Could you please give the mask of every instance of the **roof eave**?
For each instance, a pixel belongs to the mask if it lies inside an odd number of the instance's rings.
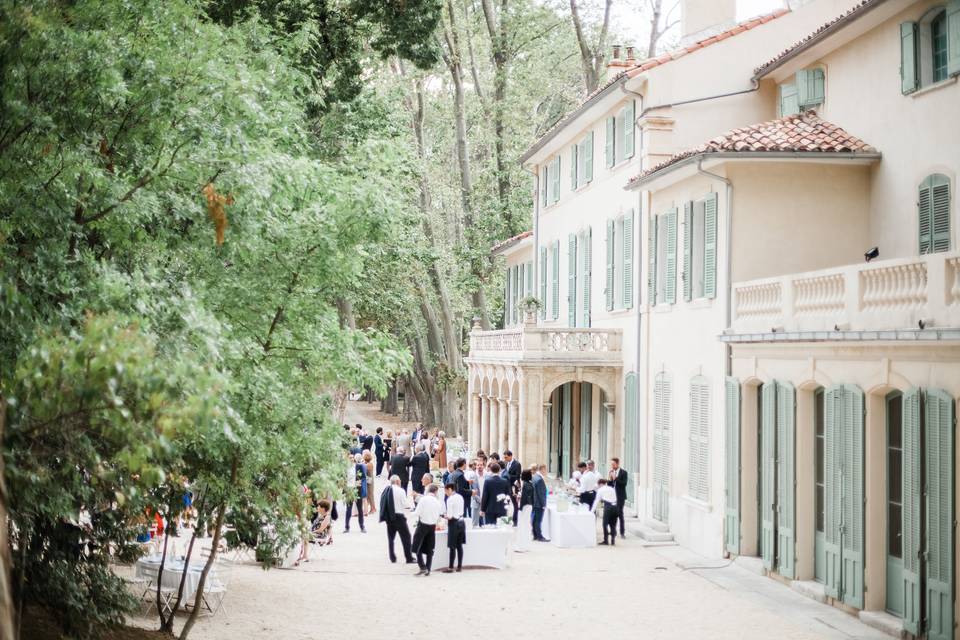
[[[723,152],[707,152],[691,155],[644,177],[631,181],[625,186],[625,190],[635,190],[643,188],[647,190],[656,183],[655,187],[662,188],[683,179],[684,175],[673,179],[667,178],[672,174],[677,174],[679,170],[690,165],[707,161],[714,165],[724,161],[767,160],[783,161],[788,160],[799,160],[824,162],[839,161],[855,161],[865,163],[872,163],[881,159],[881,152],[748,152],[727,151]]]
[[[532,245],[533,241],[533,237],[532,234],[508,242],[491,250],[491,255],[496,256],[508,254],[520,249],[526,244]]]

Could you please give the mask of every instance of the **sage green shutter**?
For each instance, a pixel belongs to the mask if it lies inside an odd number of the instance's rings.
[[[633,158],[635,151],[635,100],[630,100],[627,104],[624,111],[624,158]]]
[[[550,202],[555,203],[559,200],[560,192],[560,182],[561,160],[559,154],[551,163],[550,177],[551,185],[551,195]]]
[[[512,267],[507,267],[504,285],[504,298],[503,321],[504,327],[507,327],[511,322],[510,309],[510,298],[512,289],[511,285],[512,271]]]
[[[902,448],[903,452],[902,485],[902,521],[903,601],[902,606],[904,630],[915,635],[919,635],[921,612],[921,585],[920,581],[923,549],[921,513],[923,485],[922,477],[921,415],[922,392],[915,387],[904,393],[902,403]]]
[[[514,323],[519,322],[520,318],[519,303],[520,289],[520,285],[522,278],[522,265],[515,265],[513,268],[514,272],[513,276],[511,302],[511,313]]]
[[[704,224],[704,275],[703,279],[704,285],[704,297],[712,299],[716,297],[717,281],[717,242],[718,238],[717,229],[717,204],[718,198],[717,193],[713,192],[707,196],[705,201]]]
[[[678,212],[676,208],[666,215],[667,229],[666,283],[665,292],[666,302],[669,304],[675,304],[676,300],[677,257],[677,228]]]
[[[615,118],[612,116],[606,119],[606,138],[605,142],[606,162],[607,167],[613,167],[615,162],[615,146],[614,142],[615,132]]]
[[[625,134],[626,130],[625,125],[625,109],[621,109],[615,117],[614,130],[615,134],[614,138],[615,154],[614,164],[619,164],[625,157]]]
[[[585,382],[580,384],[581,397],[580,398],[580,460],[586,460],[591,458],[590,448],[591,444],[592,418],[592,407],[593,385]]]
[[[736,378],[728,377],[725,383],[725,499],[725,522],[724,533],[726,551],[739,555],[740,547],[740,433],[740,415],[741,391],[739,382]]]
[[[819,68],[800,70],[796,75],[796,82],[798,94],[798,103],[800,107],[813,107],[822,104],[824,100],[825,88],[825,78],[823,69]]]
[[[858,609],[863,609],[864,543],[864,515],[863,510],[864,488],[863,443],[864,419],[864,399],[862,391],[854,385],[844,385],[842,425],[843,430],[842,505],[842,516],[841,577],[843,602]]]
[[[900,68],[901,82],[901,89],[903,94],[908,94],[914,92],[918,87],[917,58],[917,25],[913,22],[904,22],[900,24],[901,44],[901,64]]]
[[[638,468],[638,442],[637,433],[638,429],[637,412],[637,382],[635,373],[631,372],[625,376],[624,447],[623,457],[625,470],[628,472],[627,499],[630,503],[634,503],[635,497],[635,478]]]
[[[953,601],[954,521],[954,400],[947,392],[935,389],[927,391],[924,408],[924,430],[927,496],[926,523],[927,544],[926,549],[926,606],[927,636],[928,640],[952,640],[954,636],[953,619],[954,605]]]
[[[622,283],[623,291],[622,304],[623,308],[628,309],[633,308],[633,266],[634,262],[633,258],[634,236],[633,230],[634,222],[634,210],[630,208],[630,211],[624,216],[622,230],[622,251],[623,255],[622,268]]]
[[[657,303],[657,246],[658,216],[650,216],[649,230],[648,235],[648,271],[647,275],[648,299],[648,304],[654,307]]]
[[[761,389],[761,506],[761,555],[763,566],[770,571],[774,568],[775,560],[774,552],[775,546],[775,467],[776,445],[775,437],[776,407],[776,383],[772,381],[763,385]]]
[[[796,114],[800,112],[799,103],[799,97],[796,84],[792,83],[779,85],[780,118]]]
[[[654,395],[654,464],[652,505],[653,517],[661,522],[668,523],[669,519],[669,507],[671,455],[670,414],[672,400],[671,380],[662,372],[655,378]]]
[[[684,203],[684,223],[683,236],[684,258],[681,276],[683,283],[683,290],[684,300],[688,301],[692,300],[692,283],[693,279],[692,268],[692,258],[693,246],[692,242],[693,232],[693,203],[689,201]]]
[[[709,500],[709,445],[710,403],[709,382],[702,375],[691,379],[689,391],[689,419],[688,490],[691,497],[704,501]]]
[[[605,290],[606,302],[606,309],[611,312],[614,307],[614,278],[615,256],[615,233],[614,235],[615,224],[612,219],[607,221],[606,262],[606,286]]]
[[[533,276],[533,260],[526,261],[525,276],[525,280],[524,297],[530,297],[534,295]]]
[[[552,280],[551,307],[552,313],[551,318],[556,321],[559,317],[559,277],[560,255],[560,241],[556,240],[552,246]]]
[[[777,523],[776,529],[777,541],[777,560],[778,572],[783,576],[791,579],[795,577],[795,543],[796,539],[795,516],[795,394],[794,387],[788,383],[776,382],[777,399],[776,403],[777,421]]]
[[[824,441],[825,453],[824,458],[825,470],[824,481],[825,485],[824,582],[826,595],[835,598],[839,597],[841,589],[841,528],[842,524],[841,505],[841,482],[842,434],[841,421],[843,397],[843,387],[838,385],[827,390],[824,394]]]
[[[548,297],[547,299],[547,250],[545,246],[540,249],[540,266],[539,270],[540,290],[540,318],[545,320],[546,316]]]
[[[571,477],[572,469],[570,457],[571,455],[572,421],[572,397],[573,383],[565,383],[562,388],[562,411],[560,425],[561,462],[559,471],[563,478]]]
[[[584,175],[585,173],[584,179],[586,183],[590,183],[593,178],[593,159],[594,137],[593,130],[586,136],[586,143],[584,151]]]
[[[947,55],[947,69],[948,75],[960,74],[960,0],[950,0],[947,4],[946,13]]]
[[[921,184],[918,191],[918,225],[919,251],[921,255],[935,252],[948,251],[950,247],[950,185],[949,180],[946,176],[939,174],[933,174],[925,179]]]
[[[576,143],[570,146],[570,162],[571,192],[575,191],[578,185],[577,164],[578,148]]]
[[[592,231],[589,227],[583,235],[582,264],[582,305],[582,326],[587,327],[591,327],[591,301],[592,279]]]
[[[571,233],[568,238],[568,326],[572,327],[576,327],[577,312],[577,239],[575,234]]]

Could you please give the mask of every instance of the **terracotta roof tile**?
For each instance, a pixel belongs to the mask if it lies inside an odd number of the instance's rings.
[[[751,29],[789,13],[789,9],[781,8],[768,14],[740,23],[721,33],[693,43],[687,46],[674,51],[665,53],[651,59],[640,61],[633,65],[610,63],[617,68],[623,68],[605,83],[586,96],[577,108],[563,116],[540,136],[537,141],[542,140],[566,124],[576,112],[580,110],[583,106],[612,85],[627,77],[633,77],[638,74],[666,63],[725,39]]]
[[[778,66],[788,57],[813,44],[841,27],[845,23],[866,13],[887,0],[862,0],[858,4],[839,16],[821,26],[815,31],[789,47],[772,59],[754,70],[755,79],[761,77]]]
[[[814,111],[806,111],[794,115],[729,131],[697,147],[678,153],[629,180],[631,185],[688,157],[709,153],[728,152],[770,152],[875,153],[876,149],[836,125],[820,118]]]
[[[533,230],[528,230],[495,244],[491,248],[491,252],[496,252],[509,246],[517,243],[533,235]]]

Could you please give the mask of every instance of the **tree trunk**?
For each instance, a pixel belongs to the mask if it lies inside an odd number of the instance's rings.
[[[193,608],[179,636],[179,640],[186,640],[197,619],[203,600],[202,600],[207,578],[216,559],[228,500],[223,499],[218,507],[210,555],[201,573],[195,596]],[[234,457],[231,470],[230,486],[233,487],[237,483],[238,459]]]
[[[12,564],[8,537],[7,502],[7,491],[5,481],[5,471],[3,457],[0,455],[0,640],[12,640],[16,637],[14,623],[15,613],[10,574]],[[6,411],[7,407],[6,398],[0,394],[0,444],[4,441]]]
[[[482,6],[491,46],[491,56],[494,67],[494,90],[492,111],[494,130],[494,146],[498,197],[501,216],[507,229],[507,235],[511,236],[518,232],[513,221],[509,204],[510,181],[505,156],[505,135],[504,112],[508,78],[507,71],[508,57],[507,42],[507,20],[508,0],[500,0],[499,17],[493,6],[493,0],[482,0]]]
[[[611,10],[612,0],[605,0],[605,7],[604,18],[596,47],[592,47],[588,41],[588,37],[584,31],[577,4],[577,0],[570,0],[571,16],[580,52],[582,70],[583,70],[586,94],[591,94],[599,87],[603,65],[603,49],[605,48]]]

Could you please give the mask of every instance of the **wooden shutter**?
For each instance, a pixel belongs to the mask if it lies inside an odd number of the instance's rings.
[[[923,486],[921,452],[921,414],[922,394],[920,389],[913,388],[904,393],[902,401],[902,521],[903,601],[902,606],[904,630],[919,636],[921,612],[920,582],[921,570],[921,556],[923,549],[921,534],[922,530],[921,511]]]
[[[541,202],[541,206],[545,207],[548,203],[548,195],[549,173],[549,164],[541,168],[540,192]]]
[[[950,76],[960,74],[960,0],[948,0],[946,11],[947,59],[947,71]]]
[[[825,450],[824,461],[825,468],[824,481],[825,486],[824,583],[826,595],[835,598],[839,597],[841,589],[841,481],[842,434],[841,421],[843,394],[843,387],[837,384],[824,392],[824,446]]]
[[[684,203],[684,221],[683,238],[684,258],[683,267],[681,273],[681,278],[683,282],[683,290],[684,300],[688,301],[692,300],[692,283],[693,279],[692,268],[693,242],[693,203],[689,201]]]
[[[556,321],[559,317],[559,277],[560,255],[560,241],[556,240],[552,246],[552,280],[551,307],[552,313],[551,318]]]
[[[945,391],[934,389],[926,392],[924,411],[925,464],[927,495],[926,533],[927,537],[926,552],[926,605],[927,637],[931,640],[952,640],[954,636],[953,572],[954,554],[954,399]]]
[[[625,468],[628,474],[627,493],[627,500],[633,504],[635,498],[634,494],[635,478],[633,474],[637,473],[638,443],[637,432],[638,428],[637,417],[637,382],[635,373],[631,372],[625,376],[625,391],[624,396],[625,400],[624,415],[624,448],[623,455]]]
[[[904,22],[900,24],[901,44],[901,64],[900,68],[901,82],[901,89],[903,94],[908,94],[914,92],[918,87],[917,58],[917,25],[913,22]]]
[[[627,104],[624,110],[624,158],[633,158],[635,151],[635,100],[630,100]]]
[[[798,71],[796,75],[796,83],[798,94],[798,103],[800,107],[813,107],[822,104],[824,100],[825,86],[825,78],[823,68],[815,68]]]
[[[661,372],[655,379],[654,392],[654,459],[652,504],[653,508],[653,517],[661,522],[669,523],[669,493],[671,457],[670,412],[672,401],[671,381],[665,373]]]
[[[522,278],[522,265],[515,265],[512,285],[511,308],[511,313],[514,323],[520,322],[520,312],[519,308],[520,290]]]
[[[928,176],[920,185],[918,195],[918,223],[919,253],[922,255],[932,252],[932,190],[930,187],[930,180]]]
[[[795,519],[795,394],[794,387],[788,383],[778,382],[776,386],[777,394],[776,410],[777,414],[777,557],[778,572],[783,576],[791,579],[795,577],[795,542],[796,538]]]
[[[560,192],[560,182],[561,160],[559,154],[551,163],[550,173],[551,191],[550,203],[555,203],[559,200]]]
[[[704,298],[715,298],[717,285],[717,192],[712,192],[705,198],[704,223],[704,255],[703,268]]]
[[[634,222],[634,210],[630,208],[630,211],[624,216],[622,230],[622,251],[623,255],[622,268],[622,286],[623,290],[622,305],[623,309],[630,309],[633,305],[633,266],[634,262],[633,258],[634,236],[633,230]]]
[[[774,517],[775,503],[775,464],[776,448],[775,444],[776,398],[776,383],[772,381],[763,385],[761,389],[761,503],[760,507],[761,525],[761,555],[763,566],[769,570],[773,569],[775,562],[774,550],[775,546],[775,522]]]
[[[843,385],[842,427],[843,431],[842,504],[843,531],[841,553],[842,558],[841,575],[843,602],[858,609],[863,609],[864,543],[864,517],[863,506],[864,490],[863,441],[864,419],[864,400],[862,391],[854,385]]]
[[[571,192],[576,191],[578,184],[578,177],[577,173],[578,165],[577,161],[578,159],[578,147],[576,143],[570,146],[570,170],[571,186],[570,188]]]
[[[577,313],[577,239],[575,234],[571,233],[568,238],[568,326],[572,327],[576,327]]]
[[[657,305],[657,244],[658,222],[658,216],[650,216],[649,220],[648,243],[648,271],[647,275],[648,303],[651,307]]]
[[[572,470],[570,457],[571,453],[572,425],[572,399],[573,383],[567,383],[562,387],[562,411],[560,425],[561,464],[558,470],[564,479],[570,477]]]
[[[709,497],[709,416],[710,412],[709,389],[709,382],[704,378],[699,376],[691,380],[689,396],[689,455],[688,488],[691,496],[700,500],[707,501]]]
[[[540,290],[539,298],[540,300],[540,318],[545,320],[546,316],[548,299],[547,296],[547,250],[545,246],[540,249],[540,266],[539,270]]]
[[[592,457],[590,449],[591,445],[592,417],[592,407],[593,385],[589,383],[580,383],[580,436],[579,451],[581,460],[586,460]],[[605,410],[601,406],[601,411]]]
[[[606,260],[606,285],[605,289],[606,303],[606,309],[611,312],[614,307],[614,278],[615,256],[615,247],[614,243],[615,239],[615,222],[611,218],[607,223]]]
[[[606,162],[606,166],[609,168],[614,166],[615,162],[615,118],[612,116],[606,119],[606,138],[605,142]]]
[[[533,260],[526,261],[525,276],[525,282],[524,297],[530,297],[534,295],[533,274]]]
[[[931,200],[932,204],[931,209],[932,252],[941,252],[950,250],[950,218],[951,214],[950,199],[950,186],[949,179],[945,176],[938,173],[930,177]]]
[[[741,389],[738,379],[730,377],[725,382],[725,504],[725,525],[724,530],[725,548],[730,553],[739,554],[740,548],[740,477],[741,473],[740,462],[740,417]]]
[[[511,311],[511,305],[512,283],[513,271],[512,267],[507,267],[504,288],[504,302],[503,325],[506,327],[511,324],[512,320]]]
[[[779,85],[779,95],[780,117],[784,117],[796,114],[800,112],[799,103],[799,98],[796,84],[792,83]]]
[[[586,137],[584,152],[584,181],[589,184],[593,178],[593,159],[594,137],[593,130]]]
[[[625,109],[621,109],[616,115],[614,129],[615,127],[615,164],[619,164],[625,157]]]
[[[669,304],[675,304],[676,300],[677,257],[677,228],[678,212],[676,208],[666,215],[667,229],[666,283],[665,292],[666,302]]]
[[[592,229],[588,227],[583,235],[582,262],[582,327],[591,327],[591,301],[592,279]]]

